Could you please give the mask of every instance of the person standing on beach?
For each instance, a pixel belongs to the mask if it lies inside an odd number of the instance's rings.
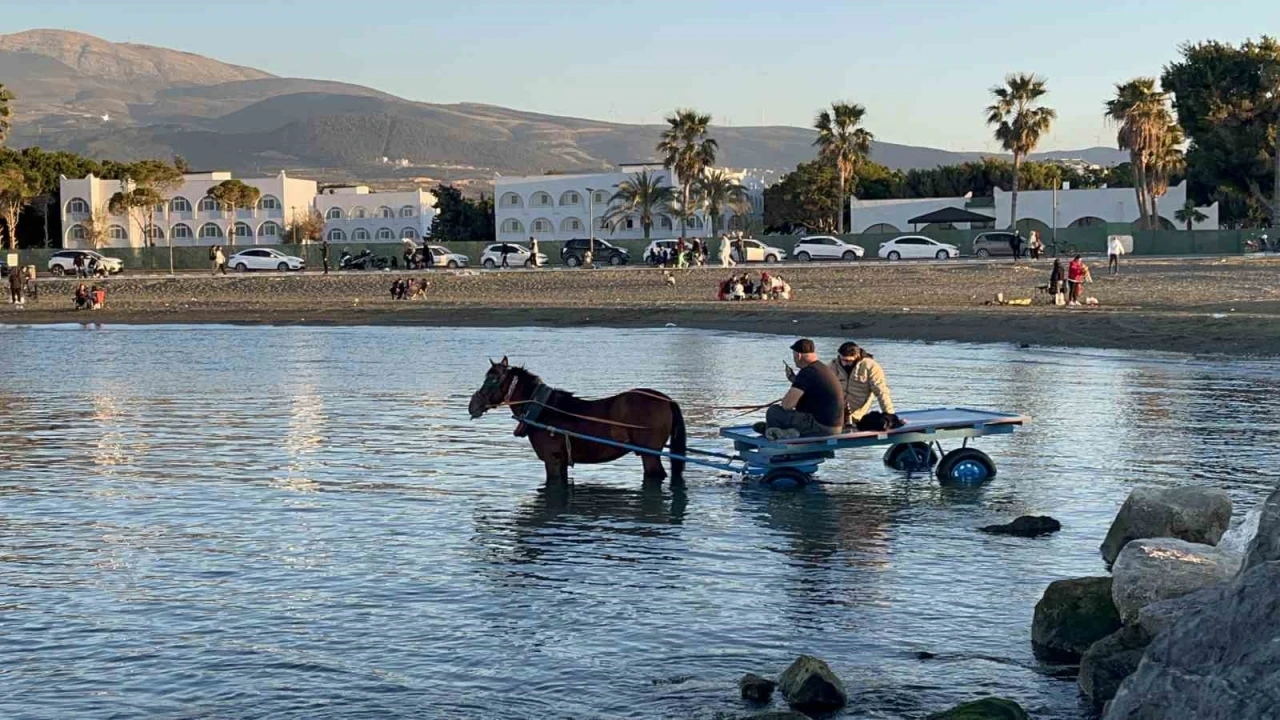
[[[9,275],[9,280],[11,304],[21,306],[24,304],[23,293],[25,274],[16,267],[10,270]]]
[[[510,245],[503,243],[500,249],[501,260],[500,267],[505,268],[509,268],[508,257]]]
[[[1118,274],[1118,267],[1119,257],[1125,253],[1124,247],[1119,235],[1111,235],[1108,240],[1108,262],[1109,274],[1114,275]]]
[[[538,241],[535,236],[531,236],[530,239],[531,259],[533,267],[536,268],[540,267],[539,254],[539,248]]]
[[[211,274],[216,275],[218,271],[217,251],[219,246],[215,245],[211,245],[209,249],[209,259],[211,266]]]
[[[330,261],[329,244],[326,238],[322,240],[322,258],[323,274],[328,275],[330,271]]]
[[[222,275],[226,276],[226,266],[227,260],[222,248],[220,245],[215,245],[215,256],[216,268]]]
[[[1067,280],[1070,287],[1069,300],[1069,306],[1075,306],[1079,305],[1079,299],[1088,271],[1085,265],[1082,261],[1081,256],[1076,255],[1068,267]]]

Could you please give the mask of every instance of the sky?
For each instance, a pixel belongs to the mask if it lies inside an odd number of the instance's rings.
[[[715,124],[809,126],[818,111],[835,100],[858,102],[867,108],[866,126],[882,141],[955,150],[997,152],[983,119],[991,88],[1011,72],[1034,72],[1048,79],[1047,105],[1059,111],[1059,121],[1041,146],[1045,150],[1114,145],[1115,129],[1102,121],[1101,108],[1116,83],[1140,75],[1157,76],[1184,42],[1211,39],[1233,42],[1280,31],[1280,3],[1273,0],[1078,0],[1074,2],[898,0],[689,0],[642,3],[613,0],[359,0],[222,0],[218,2],[131,0],[0,0],[0,34],[41,27],[77,30],[109,39],[171,47],[281,75],[344,81],[369,86],[410,99],[436,103],[477,102],[546,113],[628,123],[658,123],[676,107],[692,107],[711,114]]]

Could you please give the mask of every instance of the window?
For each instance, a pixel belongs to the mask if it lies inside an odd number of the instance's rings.
[[[199,228],[199,237],[203,239],[208,238],[223,238],[223,231],[219,226],[213,223],[206,223]]]
[[[67,204],[67,210],[68,214],[82,214],[86,215],[90,213],[90,208],[87,202],[81,198],[77,197],[70,200]]]
[[[741,230],[745,230],[745,225],[743,217],[740,215],[733,215],[728,220],[726,229],[736,231]],[[832,244],[828,242],[824,244]]]
[[[593,203],[600,204],[607,204],[609,201],[609,195],[605,191],[599,190],[594,192],[593,199]]]
[[[198,209],[203,212],[215,211],[218,210],[218,202],[211,197],[206,195],[199,201]]]
[[[531,198],[530,205],[532,207],[548,207],[553,205],[552,199],[549,193],[540,191],[533,194]]]
[[[379,229],[377,232],[377,239],[383,241],[389,241],[396,239],[392,229],[384,227]]]
[[[582,221],[575,217],[565,218],[561,223],[560,228],[562,233],[580,232],[583,228]]]
[[[385,218],[394,218],[395,216],[394,212],[391,208],[386,206],[383,206],[378,209],[378,217]]]
[[[257,207],[261,210],[281,210],[281,205],[279,199],[271,195],[265,195],[260,198]]]
[[[415,216],[416,212],[413,206],[406,205],[400,208],[400,217],[405,218],[410,218]]]
[[[702,221],[700,217],[695,215],[689,218],[687,222],[687,228],[692,229],[702,229],[703,225]]]
[[[264,250],[251,250],[240,253],[245,256],[252,257],[271,257],[270,253]]]
[[[365,208],[357,206],[351,210],[350,217],[354,218],[358,218],[362,219],[367,217],[367,212]]]
[[[328,240],[331,242],[340,242],[345,241],[346,237],[345,233],[341,229],[334,228],[328,232]]]
[[[258,233],[259,237],[264,238],[278,238],[281,234],[281,227],[276,223],[272,221],[268,221],[263,223],[259,228]]]
[[[191,239],[193,236],[191,228],[184,224],[177,224],[172,227],[170,232],[171,238],[175,240],[184,239]]]
[[[623,223],[623,227],[627,230],[631,230],[635,229],[636,225],[635,218],[628,216]]]
[[[154,225],[152,225],[147,228],[146,236],[152,241],[163,240],[165,236],[162,228]]]
[[[596,219],[597,229],[602,230],[607,230],[612,231],[609,220],[606,216],[602,216]]]
[[[344,217],[343,212],[341,208],[335,206],[330,208],[326,213],[326,219],[330,220],[341,219]]]
[[[167,211],[168,205],[166,202],[160,202],[153,207],[153,212],[156,214],[163,215]]]
[[[176,197],[171,200],[169,204],[171,212],[191,212],[191,204],[185,197]]]
[[[500,230],[503,233],[523,233],[524,231],[523,225],[517,218],[507,218],[501,223]]]
[[[369,241],[370,237],[368,230],[361,228],[356,228],[352,234],[352,241],[365,242]]]
[[[253,239],[253,233],[252,229],[248,224],[241,222],[237,222],[234,227],[235,236],[239,238]]]
[[[513,192],[509,192],[503,194],[499,203],[500,207],[514,208],[515,207],[521,207],[523,203],[521,196]]]
[[[554,232],[554,227],[550,221],[545,219],[540,218],[534,220],[531,225],[531,231],[536,234],[546,234]]]
[[[565,191],[560,198],[559,205],[564,206],[577,206],[582,204],[581,195],[575,191]]]
[[[401,234],[401,238],[404,239],[415,240],[418,236],[418,232],[413,228],[407,227],[402,229]]]
[[[82,225],[77,224],[71,227],[68,233],[68,237],[73,240],[78,240],[82,241],[87,239],[88,233],[86,228]]]
[[[124,241],[128,240],[128,231],[123,227],[119,225],[111,225],[108,229],[108,235],[111,240],[116,241]]]
[[[673,230],[673,223],[671,217],[664,215],[659,215],[657,222],[659,229],[669,231]]]

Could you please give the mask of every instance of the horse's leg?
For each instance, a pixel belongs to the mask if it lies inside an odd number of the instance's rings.
[[[644,477],[646,481],[652,480],[656,480],[660,481],[666,477],[666,472],[662,464],[660,457],[647,454],[641,454],[644,471]]]
[[[562,457],[557,454],[552,454],[545,459],[544,463],[546,471],[546,481],[548,485],[568,485],[568,468],[567,464]]]

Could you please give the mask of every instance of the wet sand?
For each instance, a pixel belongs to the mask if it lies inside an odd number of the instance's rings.
[[[1280,355],[1280,258],[1233,257],[1210,259],[1140,260],[1124,262],[1119,276],[1107,276],[1104,262],[1092,262],[1094,282],[1085,286],[1084,296],[1098,298],[1097,307],[1055,308],[1034,288],[1047,283],[1051,263],[973,262],[939,264],[788,265],[776,268],[795,289],[791,302],[716,302],[716,285],[731,272],[716,267],[672,272],[676,286],[669,286],[663,271],[639,268],[564,271],[416,272],[411,277],[428,279],[427,299],[393,302],[388,289],[396,273],[207,276],[186,274],[175,278],[113,278],[108,281],[108,309],[76,312],[71,306],[72,280],[42,279],[39,299],[24,310],[0,304],[0,323],[223,323],[305,325],[529,326],[685,327],[848,338],[1017,343],[1039,346],[1087,347],[1272,356]],[[990,304],[1000,291],[1008,298],[1032,297],[1032,306],[1002,306]]]

